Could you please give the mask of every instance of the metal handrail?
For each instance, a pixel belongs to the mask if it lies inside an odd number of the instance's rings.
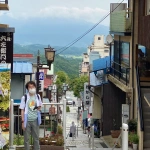
[[[113,61],[110,61],[126,69],[130,69],[130,67],[125,67],[118,63]]]
[[[4,4],[8,4],[8,0],[0,0],[0,4],[2,1]]]
[[[129,67],[125,67],[118,63],[113,61],[111,61],[111,68],[113,71],[113,76],[116,76],[115,72],[117,72],[119,74],[119,79],[120,81],[120,78],[124,79],[121,77],[120,76],[121,75],[123,75],[124,73],[122,73],[120,67],[119,70],[116,69],[112,64],[112,63],[118,65],[118,66],[124,68],[125,69],[125,75],[126,77],[125,78],[126,86],[128,82],[127,72],[130,68]]]
[[[144,131],[144,123],[143,114],[142,101],[141,95],[140,82],[139,72],[139,68],[137,65],[136,70],[137,80],[137,84],[138,98],[139,108],[140,122],[140,130],[143,131]]]

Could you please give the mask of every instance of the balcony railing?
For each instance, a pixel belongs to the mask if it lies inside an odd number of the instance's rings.
[[[112,61],[111,64],[111,68],[112,72],[111,70],[113,76],[115,77],[120,81],[125,82],[125,85],[128,85],[129,81],[130,68],[126,67],[122,66],[124,65],[119,64],[116,62]]]
[[[132,16],[132,12],[127,12],[126,10],[122,10],[120,11],[112,12],[110,15],[110,31],[113,32],[131,32],[132,24],[132,18],[131,20]]]
[[[0,0],[0,3],[7,4],[8,4],[8,0]]]

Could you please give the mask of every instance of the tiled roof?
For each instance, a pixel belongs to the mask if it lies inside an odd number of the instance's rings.
[[[32,64],[28,62],[26,62],[14,61],[13,64],[13,73],[18,73],[31,74],[33,73]]]

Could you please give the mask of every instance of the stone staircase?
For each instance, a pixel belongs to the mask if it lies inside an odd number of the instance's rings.
[[[144,137],[143,142],[143,144],[144,150],[150,150],[150,108],[144,98],[144,94],[149,93],[150,93],[150,88],[141,88],[142,103],[143,111],[144,125],[144,132],[143,139]]]

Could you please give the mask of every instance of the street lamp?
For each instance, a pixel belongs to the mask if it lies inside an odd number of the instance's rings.
[[[66,96],[66,91],[67,91],[69,86],[68,85],[68,84],[63,83],[63,87],[62,85],[63,89],[63,90],[65,94],[65,98]]]
[[[48,66],[51,68],[51,64],[54,62],[55,52],[54,48],[51,48],[49,45],[48,48],[44,48],[45,50],[45,58],[46,56]]]
[[[37,93],[39,93],[39,69],[44,69],[44,68],[40,66],[47,65],[49,66],[49,71],[51,68],[51,64],[54,62],[55,52],[54,48],[51,48],[49,45],[48,48],[44,48],[45,50],[45,57],[47,60],[47,64],[40,64],[40,53],[38,49],[37,63]]]

